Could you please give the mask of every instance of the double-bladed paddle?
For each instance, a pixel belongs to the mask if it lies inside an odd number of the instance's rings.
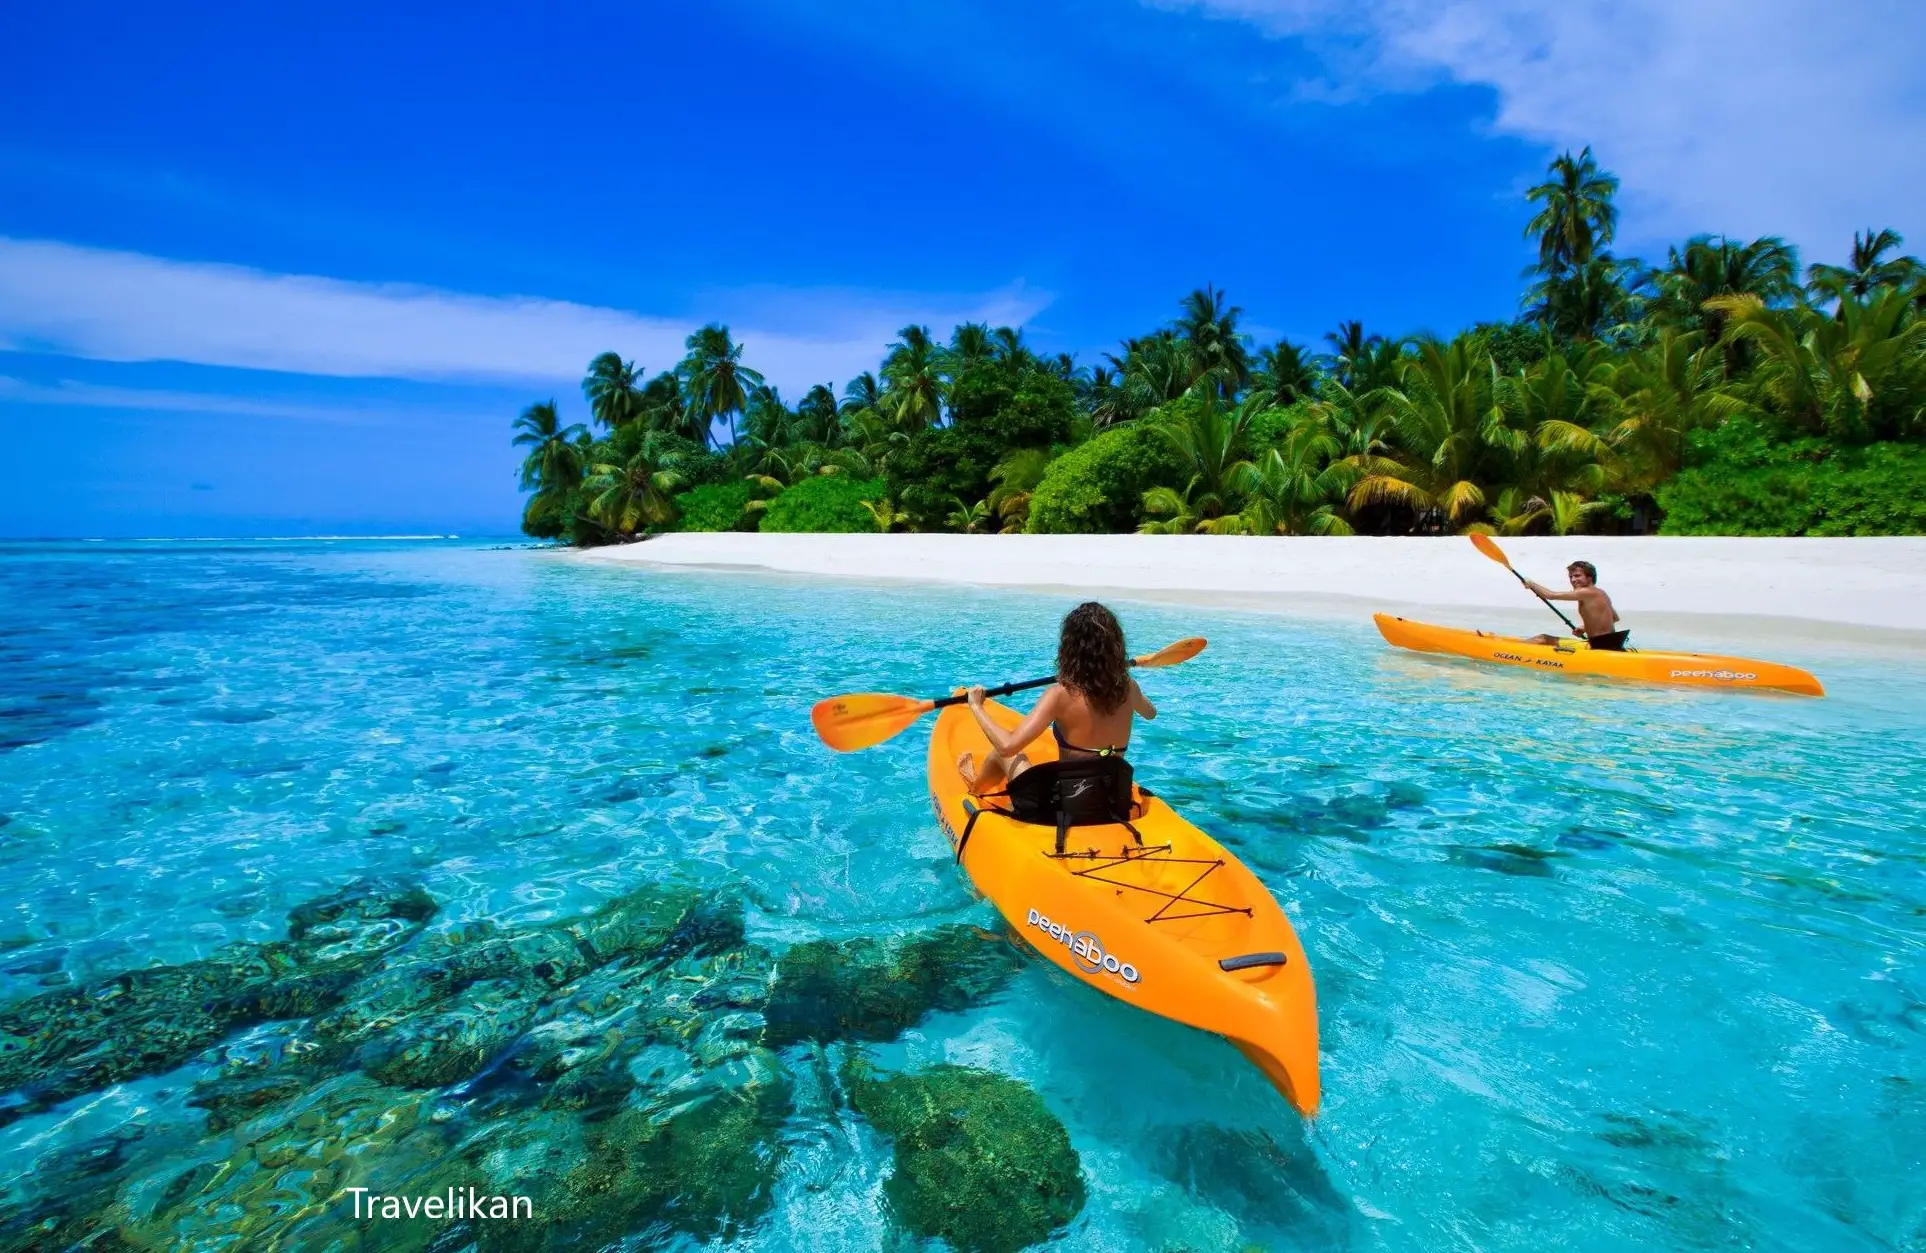
[[[811,721],[820,738],[830,747],[846,753],[884,742],[909,727],[926,712],[967,702],[967,694],[925,699],[878,693],[853,693],[821,700],[812,708]],[[1132,659],[1129,665],[1145,668],[1161,668],[1189,660],[1205,648],[1207,641],[1200,637],[1191,637],[1173,643],[1152,654]],[[1009,684],[986,690],[987,697],[998,697],[1055,683],[1056,675]]]
[[[1488,535],[1474,533],[1469,536],[1472,543],[1483,555],[1502,565],[1516,577],[1522,585],[1531,590],[1528,581],[1512,567],[1506,555]],[[1578,628],[1556,605],[1535,591],[1532,592],[1566,624],[1565,625],[1576,633]]]

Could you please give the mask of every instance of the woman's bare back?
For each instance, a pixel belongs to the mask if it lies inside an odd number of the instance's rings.
[[[1081,693],[1066,687],[1059,687],[1054,723],[1060,742],[1068,746],[1094,751],[1107,748],[1121,752],[1128,746],[1135,715],[1134,705],[1141,697],[1133,680],[1131,687],[1131,699],[1108,713],[1097,713]]]

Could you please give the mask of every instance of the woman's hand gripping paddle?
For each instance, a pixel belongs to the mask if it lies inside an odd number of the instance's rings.
[[[966,702],[965,694],[925,699],[878,693],[853,693],[821,700],[812,708],[811,721],[818,735],[829,747],[846,753],[884,742],[906,729],[929,711]],[[1207,641],[1199,636],[1179,640],[1152,654],[1130,660],[1130,665],[1145,668],[1159,668],[1187,661],[1205,648]],[[1055,675],[1028,681],[1006,684],[986,691],[986,697],[998,697],[1055,683]]]
[[[1531,591],[1529,584],[1522,575],[1512,568],[1507,556],[1489,536],[1475,533],[1469,536],[1474,546],[1485,556],[1502,565],[1516,577],[1522,585]],[[1535,591],[1533,593],[1565,623],[1574,633],[1578,633],[1578,627],[1554,604]]]

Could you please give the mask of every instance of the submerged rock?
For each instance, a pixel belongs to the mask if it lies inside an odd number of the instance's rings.
[[[1012,946],[968,926],[956,925],[910,936],[882,939],[862,937],[840,942],[822,940],[796,945],[783,954],[766,1008],[767,1038],[773,1044],[844,1039],[886,1042],[933,1010],[962,1010],[996,993],[1025,962]]]
[[[669,1108],[633,1103],[594,1123],[544,1110],[491,1132],[470,1151],[495,1192],[531,1195],[539,1222],[478,1227],[474,1233],[485,1251],[506,1253],[599,1248],[630,1237],[683,1232],[701,1242],[736,1238],[761,1218],[773,1204],[773,1188],[784,1158],[779,1131],[791,1108],[789,1084],[772,1062],[771,1069],[740,1073]]]
[[[400,933],[411,933],[434,916],[439,906],[418,883],[377,878],[360,880],[328,896],[296,906],[289,914],[289,940],[310,947],[316,960],[328,960],[356,953],[378,953],[392,947]]]
[[[595,966],[624,958],[669,957],[694,949],[712,949],[739,945],[743,939],[743,920],[740,900],[681,885],[652,885],[609,901],[588,917],[562,924],[561,929],[576,940]]]
[[[79,987],[35,996],[0,1011],[0,1038],[9,1045],[0,1055],[0,1092],[14,1095],[0,1106],[0,1123],[133,1077],[170,1071],[240,1026],[280,1018],[305,1017],[339,1001],[344,991],[392,949],[418,932],[435,907],[420,887],[367,879],[331,896],[297,907],[290,915],[290,940],[261,945],[234,943],[199,961],[130,971]]]
[[[1269,1226],[1302,1243],[1322,1249],[1341,1249],[1352,1243],[1354,1207],[1333,1182],[1300,1128],[1283,1140],[1261,1129],[1229,1129],[1213,1124],[1187,1124],[1161,1136],[1153,1160],[1156,1169],[1194,1195],[1233,1216],[1240,1224]]]
[[[1452,863],[1472,868],[1490,870],[1517,877],[1549,878],[1554,876],[1554,868],[1550,861],[1561,854],[1512,843],[1479,847],[1454,846],[1447,849],[1447,857]]]
[[[0,1253],[33,1253],[76,1246],[93,1236],[96,1240],[85,1247],[105,1253],[126,1247],[112,1238],[107,1214],[122,1174],[147,1131],[139,1125],[128,1125],[106,1134],[46,1153],[33,1163],[34,1188],[23,1204],[0,1206]]]
[[[367,1226],[354,1218],[357,1187],[379,1195],[427,1196],[475,1183],[473,1171],[460,1160],[429,1095],[401,1091],[352,1076],[327,1084],[290,1105],[268,1125],[256,1124],[215,1142],[194,1158],[169,1157],[159,1174],[124,1187],[116,1215],[118,1235],[127,1247],[158,1252],[189,1248],[371,1248],[425,1251],[446,1232],[448,1222],[424,1217]]]
[[[522,1034],[537,1010],[529,986],[510,980],[480,982],[469,986],[462,1003],[435,1013],[415,1016],[378,1038],[362,1051],[362,1068],[379,1082],[410,1088],[438,1087],[460,1082],[477,1074]]]
[[[1032,1090],[1012,1078],[973,1068],[941,1064],[920,1073],[881,1077],[858,1057],[845,1068],[844,1077],[854,1108],[895,1144],[894,1173],[885,1186],[894,1218],[916,1236],[944,1238],[960,1253],[1009,1253],[1044,1240],[1077,1216],[1086,1201],[1080,1159],[1064,1128]]]

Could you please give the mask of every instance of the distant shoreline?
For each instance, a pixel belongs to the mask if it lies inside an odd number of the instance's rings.
[[[1300,616],[1366,619],[1374,609],[1505,630],[1558,630],[1558,624],[1505,570],[1479,555],[1463,537],[1034,536],[1030,535],[677,533],[634,544],[582,550],[573,559],[640,568],[756,572],[867,582],[907,582],[1012,588],[1207,605]],[[1682,647],[1696,638],[1731,640],[1802,637],[1926,650],[1926,537],[1830,539],[1572,536],[1502,539],[1514,566],[1542,583],[1562,587],[1564,565],[1575,558],[1593,561],[1637,638]]]

